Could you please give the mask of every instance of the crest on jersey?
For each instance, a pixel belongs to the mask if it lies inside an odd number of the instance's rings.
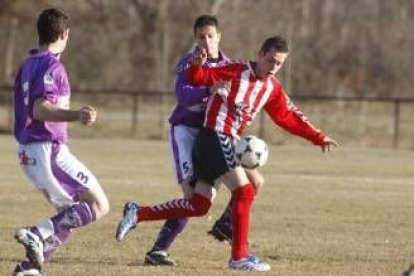
[[[234,104],[235,112],[234,124],[238,127],[240,127],[242,123],[243,117],[243,115],[248,116],[248,111],[247,113],[248,106],[242,102],[240,102]]]
[[[52,85],[53,83],[53,77],[51,73],[49,72],[45,74],[43,80],[44,80],[44,84],[47,85]]]

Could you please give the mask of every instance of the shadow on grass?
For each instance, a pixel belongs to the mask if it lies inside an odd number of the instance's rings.
[[[109,260],[93,260],[82,258],[72,258],[74,257],[69,258],[57,257],[50,261],[49,263],[68,264],[78,264],[80,263],[85,264],[89,264],[94,265],[92,264],[101,265],[106,265],[110,266],[115,265],[119,265],[123,263],[115,261]],[[143,262],[142,263],[137,261],[138,262],[131,262],[127,264],[127,266],[131,266],[138,267],[145,266]]]

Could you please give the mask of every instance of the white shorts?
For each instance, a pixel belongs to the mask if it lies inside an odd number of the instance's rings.
[[[64,144],[48,142],[37,142],[24,145],[19,145],[18,153],[21,167],[31,182],[39,189],[45,192],[50,203],[56,208],[65,208],[80,200],[79,196],[87,190],[92,189],[100,189],[100,185],[94,175],[79,161],[70,153],[68,147]]]
[[[192,180],[194,173],[193,160],[192,155],[192,151],[195,139],[200,129],[186,126],[184,125],[170,125],[169,140],[169,145],[171,153],[173,157],[174,165],[174,170],[176,174],[177,180],[180,184],[184,181],[188,181]]]

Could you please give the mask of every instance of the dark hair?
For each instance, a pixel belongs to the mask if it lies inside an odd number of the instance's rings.
[[[69,28],[69,18],[66,14],[59,10],[51,8],[52,9],[47,9],[42,11],[38,18],[37,23],[37,28],[39,39],[39,45],[49,44],[55,42],[62,33]]]
[[[262,52],[267,53],[269,50],[274,49],[278,52],[283,53],[288,53],[289,49],[288,48],[288,44],[286,40],[282,37],[277,35],[264,40],[266,41],[262,44],[261,49]]]
[[[193,31],[195,35],[197,30],[197,29],[206,26],[212,26],[216,27],[217,30],[219,27],[218,21],[216,17],[211,15],[200,15],[195,21],[193,27]]]

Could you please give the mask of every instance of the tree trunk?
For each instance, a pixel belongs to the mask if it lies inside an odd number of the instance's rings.
[[[6,42],[4,72],[4,79],[5,83],[10,84],[12,83],[13,79],[13,66],[14,56],[16,45],[16,38],[18,22],[19,22],[17,17],[14,16],[10,18],[9,25],[9,30]]]

